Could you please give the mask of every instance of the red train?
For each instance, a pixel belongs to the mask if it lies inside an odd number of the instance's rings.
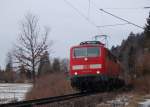
[[[119,78],[121,73],[121,68],[119,62],[116,57],[111,54],[111,53],[101,42],[97,41],[84,41],[86,42],[81,42],[80,45],[74,46],[70,49],[70,71],[71,83],[72,87],[73,87],[80,90],[91,90],[110,89],[114,87],[119,87],[124,84],[124,82],[123,80]]]

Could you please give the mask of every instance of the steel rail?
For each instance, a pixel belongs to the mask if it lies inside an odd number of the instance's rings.
[[[24,101],[17,102],[4,104],[1,104],[0,107],[30,107],[38,105],[41,105],[53,103],[57,102],[70,100],[76,98],[87,96],[91,95],[96,94],[96,92],[94,93],[89,93],[85,92],[83,93],[79,93],[71,94],[60,96],[45,98],[32,100]]]

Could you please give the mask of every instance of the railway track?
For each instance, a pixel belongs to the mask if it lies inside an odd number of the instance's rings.
[[[4,104],[0,104],[0,107],[52,107],[48,105],[55,103],[59,103],[60,101],[60,103],[74,99],[78,99],[84,97],[92,95],[96,95],[96,97],[99,93],[100,95],[99,99],[103,100],[101,101],[105,100],[104,101],[112,97],[113,96],[115,96],[115,93],[119,92],[117,93],[127,92],[133,89],[131,88],[133,87],[126,86],[121,88],[120,89],[109,92],[105,91],[107,92],[87,92],[77,93],[65,95],[61,96],[51,97],[39,99],[25,101],[15,102]],[[77,106],[72,106],[75,107]],[[89,103],[88,101],[87,103]],[[54,107],[56,107],[55,105]]]
[[[1,104],[0,107],[32,107],[37,106],[35,107],[40,106],[52,103],[65,101],[77,98],[91,95],[96,94],[96,92],[94,93],[89,93],[85,92],[83,93],[79,93],[71,94],[60,96],[46,98],[31,100],[25,101],[15,102],[13,103]]]

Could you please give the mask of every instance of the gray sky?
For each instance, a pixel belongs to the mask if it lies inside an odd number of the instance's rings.
[[[86,20],[77,12],[72,8],[63,1],[65,0],[0,0],[0,65],[2,68],[5,66],[6,56],[7,52],[11,50],[18,36],[19,30],[19,22],[23,19],[25,14],[29,12],[39,16],[39,23],[43,26],[48,26],[52,29],[48,38],[54,41],[52,57],[69,58],[69,48],[73,45],[79,44],[79,42],[86,40],[91,40],[94,35],[103,34],[109,35],[109,46],[120,44],[122,40],[127,38],[128,34],[132,31],[135,33],[142,32],[142,30],[131,25],[120,26],[116,27],[110,27],[98,29],[92,25]],[[89,16],[90,20],[94,21],[94,22],[98,26],[110,24],[125,23],[106,14],[99,11],[99,8],[103,8],[108,11],[119,16],[131,21],[141,26],[145,26],[146,20],[144,20],[148,17],[149,9],[140,9],[141,7],[150,6],[150,0],[90,0],[91,2],[90,10],[88,13],[88,6],[89,8],[88,0],[66,0],[71,3],[86,16]],[[138,8],[136,9],[108,9],[106,8]]]

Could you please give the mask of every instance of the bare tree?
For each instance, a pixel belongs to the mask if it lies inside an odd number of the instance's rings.
[[[38,66],[40,61],[40,57],[47,51],[49,45],[48,45],[47,41],[48,39],[49,29],[45,27],[43,33],[41,30],[39,25],[37,16],[36,16],[32,14],[27,14],[25,17],[25,18],[21,24],[21,27],[19,37],[18,44],[16,44],[16,48],[14,52],[14,55],[16,60],[15,62],[21,65],[24,65],[28,72],[29,70],[32,74],[33,81],[35,82],[35,80],[37,69]]]

